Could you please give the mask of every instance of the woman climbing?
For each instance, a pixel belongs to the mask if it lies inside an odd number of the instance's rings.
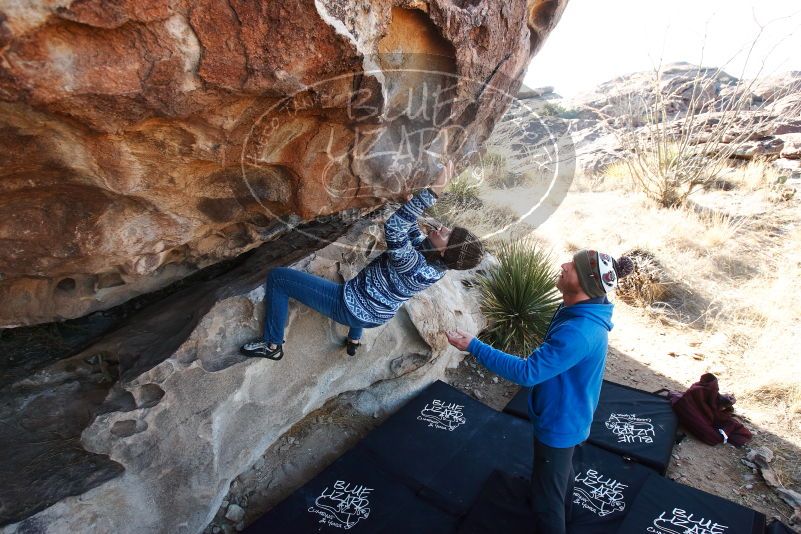
[[[453,165],[450,161],[431,186],[407,198],[407,202],[386,221],[384,226],[387,249],[353,278],[341,284],[304,272],[283,267],[272,269],[268,274],[265,286],[265,322],[263,338],[250,341],[241,347],[240,351],[243,355],[279,360],[283,357],[282,344],[290,297],[350,328],[344,343],[348,354],[354,356],[364,329],[380,326],[391,319],[406,300],[440,280],[448,269],[464,270],[477,266],[484,253],[482,245],[476,236],[463,227],[442,227],[423,236],[416,220],[434,204],[453,171]]]

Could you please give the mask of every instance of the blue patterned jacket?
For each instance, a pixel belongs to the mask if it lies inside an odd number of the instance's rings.
[[[392,318],[405,301],[416,293],[425,289],[442,278],[446,270],[444,263],[429,263],[418,249],[425,239],[417,224],[417,219],[436,202],[436,197],[426,188],[417,194],[387,219],[384,226],[387,249],[351,279],[344,284],[344,297],[347,307],[354,316],[363,321],[377,326],[386,322]]]

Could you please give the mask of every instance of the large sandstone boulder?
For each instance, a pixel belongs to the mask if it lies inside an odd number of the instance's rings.
[[[266,265],[285,264],[339,281],[371,260],[382,249],[380,225],[363,220],[352,227],[348,234],[313,254],[297,259],[287,251],[262,247],[240,267],[222,277],[188,289],[139,314],[130,323],[77,355],[52,364],[2,390],[3,422],[0,439],[15,445],[0,458],[3,486],[0,490],[0,523],[12,521],[3,532],[199,532],[211,521],[235,477],[247,470],[285,432],[331,400],[345,394],[366,417],[381,417],[460,361],[464,355],[448,344],[442,331],[458,326],[474,332],[484,327],[475,289],[466,289],[464,282],[476,275],[473,271],[452,272],[426,291],[413,297],[393,320],[378,328],[365,330],[364,344],[356,357],[347,357],[341,344],[347,329],[291,300],[284,358],[279,362],[244,358],[237,353],[239,345],[262,330],[263,318],[263,276]],[[313,229],[315,238],[329,236]]]
[[[517,92],[526,67],[560,17],[568,0],[492,0],[481,3],[457,0],[384,0],[376,2],[321,0],[231,1],[167,1],[38,0],[4,3],[0,9],[0,246],[0,326],[31,324],[84,315],[159,288],[202,267],[239,254],[275,237],[285,226],[348,209],[373,207],[403,189],[427,185],[438,157],[468,155],[480,146]]]

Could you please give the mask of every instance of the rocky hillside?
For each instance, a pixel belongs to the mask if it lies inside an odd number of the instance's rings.
[[[601,84],[592,91],[567,100],[552,94],[534,95],[528,108],[541,112],[543,101],[551,105],[538,121],[560,123],[572,134],[575,145],[576,169],[579,174],[588,176],[600,173],[610,164],[623,159],[625,152],[620,140],[620,131],[629,130],[637,136],[649,133],[637,113],[645,109],[663,111],[674,128],[686,127],[689,122],[686,118],[693,117],[692,131],[688,138],[690,144],[701,146],[705,143],[721,144],[736,143],[732,156],[744,160],[759,158],[770,160],[774,166],[794,176],[801,176],[801,72],[791,72],[755,80],[739,80],[720,69],[699,67],[688,63],[675,63],[663,67],[657,81],[653,72],[641,72],[625,75]],[[718,139],[714,137],[724,129],[719,127],[720,121],[731,121],[731,127]],[[664,100],[656,105],[657,94]]]

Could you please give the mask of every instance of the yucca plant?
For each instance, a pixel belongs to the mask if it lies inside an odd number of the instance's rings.
[[[544,252],[530,239],[503,242],[499,245],[497,255],[499,263],[477,279],[481,297],[481,308],[490,325],[481,336],[497,348],[513,354],[528,354],[543,340],[551,318],[560,300],[555,284],[557,272],[551,265],[549,255]]]
[[[481,201],[479,197],[480,188],[479,184],[470,171],[465,171],[453,179],[448,185],[446,192],[446,196],[449,203],[456,205],[462,208],[469,207],[477,207],[481,205]]]

